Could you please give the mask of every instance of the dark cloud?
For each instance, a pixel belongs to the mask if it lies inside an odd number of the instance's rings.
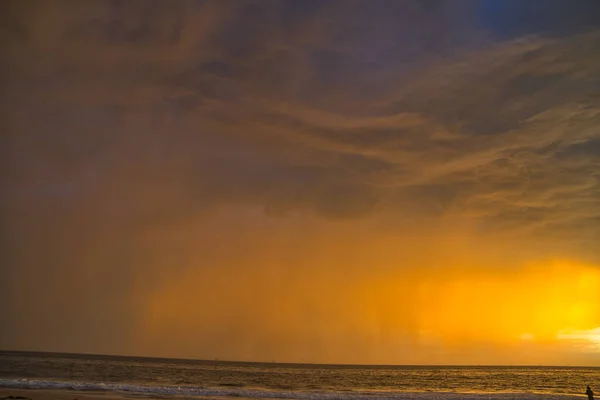
[[[600,16],[600,5],[595,0],[579,0],[575,2],[569,3],[558,0],[535,0],[525,3],[515,0],[509,0],[500,2],[492,0],[485,0],[480,2],[482,19],[487,27],[500,37],[504,38],[521,36],[533,34],[541,34],[547,36],[564,36],[587,31],[600,27],[598,16]]]
[[[2,137],[4,175],[1,201],[3,213],[1,291],[5,297],[0,308],[13,328],[1,338],[12,347],[27,346],[85,351],[85,339],[70,349],[66,332],[73,328],[83,336],[97,332],[98,351],[118,351],[119,337],[138,307],[127,292],[144,275],[142,286],[158,285],[167,264],[182,264],[194,247],[210,248],[211,234],[186,225],[225,207],[250,208],[267,220],[307,211],[336,224],[375,218],[436,226],[450,219],[460,220],[478,233],[507,235],[518,241],[536,242],[541,251],[598,261],[600,141],[599,121],[600,34],[591,22],[586,32],[531,28],[527,31],[488,16],[492,2],[408,1],[241,1],[143,1],[124,2],[6,1],[2,4],[3,88],[1,100],[6,134]],[[585,2],[543,4],[551,15],[573,15],[565,24],[583,21],[596,8]],[[201,244],[169,242],[149,243],[146,236],[181,226],[207,240]],[[27,327],[44,328],[53,311],[60,309],[71,326],[54,327],[43,343],[21,333]],[[518,15],[530,16],[533,3],[508,2]],[[37,299],[21,306],[10,305],[28,298]]]

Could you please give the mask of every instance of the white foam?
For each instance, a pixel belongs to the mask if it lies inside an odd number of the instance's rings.
[[[313,400],[363,400],[367,398],[371,400],[400,400],[417,399],[428,400],[481,400],[485,399],[500,400],[569,400],[582,398],[580,396],[553,394],[518,393],[465,393],[443,392],[417,392],[366,391],[347,393],[349,392],[319,391],[283,391],[256,389],[229,388],[225,389],[194,386],[156,386],[113,383],[56,381],[0,378],[0,387],[31,389],[73,390],[86,391],[106,391],[136,394],[150,396],[196,396],[200,397],[211,396],[229,396],[252,398],[302,399]]]

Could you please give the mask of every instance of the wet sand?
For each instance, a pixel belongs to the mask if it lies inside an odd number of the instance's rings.
[[[153,395],[153,396],[134,394],[118,393],[107,391],[86,391],[64,390],[32,389],[16,389],[4,387],[0,387],[0,400],[9,400],[9,396],[18,397],[13,400],[102,400],[147,399],[189,399],[189,397],[183,397],[170,395],[168,396]],[[222,397],[204,397],[203,400],[242,400],[246,398],[242,397],[234,397],[224,396]],[[247,399],[250,400],[261,400],[259,399]]]
[[[132,397],[140,397],[138,396],[125,396],[111,392],[103,392],[95,391],[85,392],[81,391],[59,390],[17,389],[0,387],[0,400],[9,396],[18,397],[24,397],[28,399],[20,399],[25,400],[29,399],[34,400],[98,400],[121,399]]]
[[[168,399],[187,400],[193,399],[193,397],[187,396],[181,396],[139,395],[133,394],[96,391],[46,390],[48,389],[16,389],[0,387],[0,400],[11,400],[6,398],[9,396],[18,397],[13,400],[104,400],[159,399],[164,400]],[[527,399],[534,400],[574,400],[587,398],[585,395],[573,395],[511,394],[471,394],[449,393],[405,393],[399,398],[410,400],[438,400],[442,399],[453,400],[486,400],[490,399],[507,400],[523,400]],[[254,398],[240,397],[220,396],[218,397],[202,397],[202,400],[278,400],[271,398]]]

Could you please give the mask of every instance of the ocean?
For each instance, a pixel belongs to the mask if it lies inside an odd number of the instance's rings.
[[[158,398],[220,398],[224,397],[335,400],[371,399],[375,400],[428,399],[560,399],[584,398],[586,384],[600,389],[600,368],[594,367],[422,366],[372,366],[260,363],[144,358],[134,357],[24,352],[0,352],[0,387],[12,389],[56,389],[76,391],[112,392],[127,396]]]

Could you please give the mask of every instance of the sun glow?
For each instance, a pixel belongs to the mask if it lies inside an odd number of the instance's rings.
[[[596,351],[600,353],[600,327],[596,327],[598,328],[588,330],[572,331],[562,331],[557,335],[557,339],[580,343],[584,347],[592,351]]]
[[[460,278],[436,281],[423,285],[421,292],[422,308],[428,310],[421,324],[426,331],[437,332],[449,341],[490,340],[501,342],[518,340],[525,341],[583,340],[600,345],[600,329],[596,328],[600,322],[599,294],[600,290],[600,272],[595,268],[564,263],[556,263],[550,266],[521,269],[511,274],[487,274],[479,273],[459,274]]]
[[[548,263],[510,268],[475,268],[401,269],[385,268],[393,259],[380,254],[380,258],[346,258],[344,276],[320,267],[328,260],[311,260],[300,268],[283,271],[266,259],[259,263],[247,257],[238,261],[247,267],[236,271],[237,285],[231,278],[232,268],[191,269],[176,279],[169,280],[145,302],[145,314],[141,322],[140,344],[153,348],[165,346],[165,337],[177,337],[165,351],[180,351],[182,355],[195,351],[198,345],[216,336],[227,343],[213,352],[221,358],[263,359],[266,350],[270,358],[287,361],[393,363],[474,363],[487,362],[510,363],[561,363],[569,352],[600,354],[600,272],[597,267],[568,263]],[[373,270],[367,274],[349,266],[370,262]],[[482,346],[491,350],[479,358],[478,352],[469,359],[463,351],[478,351]],[[213,357],[212,353],[193,353],[197,357]],[[512,353],[506,349],[520,349]]]

